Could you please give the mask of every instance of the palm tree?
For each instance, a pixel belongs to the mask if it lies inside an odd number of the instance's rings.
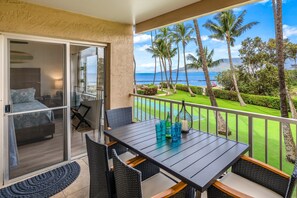
[[[172,84],[172,62],[171,58],[173,57],[172,54],[172,44],[173,40],[171,34],[171,30],[167,27],[160,29],[158,34],[156,35],[156,39],[161,39],[163,43],[165,48],[164,53],[164,57],[168,60],[169,78],[169,83]]]
[[[196,68],[202,68],[203,70],[206,82],[208,95],[212,106],[218,107],[218,105],[215,96],[213,92],[208,70],[208,67],[214,67],[219,65],[222,60],[213,61],[213,57],[214,51],[213,49],[209,54],[207,47],[203,48],[198,22],[198,18],[197,20],[193,20],[196,33],[196,37],[199,50],[197,49],[196,53],[198,58],[190,54],[187,57],[190,62],[189,67]],[[220,113],[218,113],[217,121],[218,125],[218,132],[221,134],[226,134],[227,130],[226,122],[224,120]],[[230,136],[231,132],[228,128],[228,136],[229,134]],[[215,117],[216,117],[216,113],[214,112],[215,113]]]
[[[167,76],[167,60],[166,62],[167,54],[167,49],[165,41],[156,37],[154,43],[154,45],[146,49],[147,51],[151,53],[153,58],[156,57],[158,57],[161,63],[160,65],[162,65],[164,70],[165,77],[167,86],[167,95],[171,94],[170,93],[170,82]],[[162,73],[161,74],[162,76]]]
[[[187,69],[186,58],[185,52],[186,46],[189,42],[194,41],[194,37],[193,39],[191,36],[194,30],[191,26],[187,26],[183,24],[185,23],[180,23],[176,25],[174,29],[174,33],[173,34],[175,39],[182,43],[183,54],[185,73],[187,86],[188,88],[188,90],[191,96],[195,96],[195,95],[192,91],[189,85]]]
[[[156,57],[154,57],[155,61],[154,73],[153,82],[153,86],[155,84],[156,74],[157,63],[156,62]],[[153,48],[153,35],[151,30],[151,45]]]
[[[232,74],[232,78],[235,89],[241,106],[245,106],[246,105],[241,96],[238,87],[231,55],[231,46],[234,46],[235,38],[238,37],[258,23],[259,22],[251,22],[247,24],[243,25],[244,20],[244,16],[247,14],[246,10],[243,11],[237,18],[232,9],[228,11],[225,11],[217,14],[214,18],[216,22],[211,21],[213,20],[208,20],[203,26],[209,30],[214,33],[208,37],[221,40],[226,40],[228,49],[228,53],[230,65],[230,67]]]
[[[287,100],[287,89],[285,77],[284,64],[284,45],[283,38],[282,11],[282,0],[272,0],[274,17],[275,24],[276,42],[276,48],[277,64],[278,68],[279,86],[280,104],[281,116],[287,118],[289,117],[288,111]],[[296,159],[296,154],[295,145],[292,134],[290,128],[290,124],[286,123],[282,123],[282,128],[284,139],[285,146],[286,150],[286,157],[288,161],[294,163]]]
[[[203,57],[202,57],[200,52],[197,48],[196,53],[196,57],[193,55],[188,53],[187,60],[191,62],[186,65],[190,68],[197,68],[195,69],[203,68]],[[210,68],[218,66],[222,61],[223,63],[223,59],[219,59],[215,61],[213,59],[214,51],[213,49],[209,52],[207,47],[204,47],[203,49],[207,67]],[[198,30],[199,32],[199,29]],[[197,57],[199,58],[196,58]]]
[[[174,25],[172,30],[171,33],[173,40],[174,41],[176,45],[178,58],[177,62],[177,66],[176,75],[175,83],[172,84],[174,91],[175,94],[176,92],[176,87],[178,80],[179,73],[180,61],[180,52],[179,43],[181,42],[177,29],[178,28],[177,25]]]

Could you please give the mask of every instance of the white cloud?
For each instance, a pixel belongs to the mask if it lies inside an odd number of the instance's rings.
[[[196,57],[196,54],[193,52],[186,52],[185,55],[186,57],[190,54],[195,57]]]
[[[295,27],[287,25],[284,24],[283,27],[283,34],[284,38],[287,38],[293,36],[297,36],[297,27]]]
[[[224,41],[225,40],[221,40],[214,38],[210,39],[215,42],[218,42],[223,43]]]
[[[271,0],[263,0],[258,2],[260,4],[265,4]]]
[[[209,39],[210,38],[206,35],[202,35],[201,38],[202,41],[205,41]]]
[[[150,40],[151,38],[151,36],[146,34],[135,34],[134,37],[134,43],[142,43]]]
[[[231,9],[236,13],[243,11],[242,7],[237,7],[235,8]]]
[[[141,67],[150,68],[155,66],[155,63],[141,63],[143,64],[138,64],[137,67]]]
[[[137,50],[142,51],[147,51],[145,50],[151,46],[147,44],[146,44],[145,45],[138,47]]]

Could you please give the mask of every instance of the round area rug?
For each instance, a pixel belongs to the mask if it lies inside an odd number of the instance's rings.
[[[76,161],[71,163],[63,166],[47,172],[28,179],[24,181],[17,183],[2,189],[0,189],[0,197],[11,198],[33,198],[48,197],[52,196],[61,191],[71,184],[78,176],[80,172],[80,166]]]

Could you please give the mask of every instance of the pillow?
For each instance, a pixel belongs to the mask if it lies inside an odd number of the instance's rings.
[[[31,102],[35,100],[35,94],[36,90],[33,88],[29,88],[25,89],[15,89],[17,90],[11,89],[10,94],[11,92],[11,97],[13,104],[20,103],[22,103]]]

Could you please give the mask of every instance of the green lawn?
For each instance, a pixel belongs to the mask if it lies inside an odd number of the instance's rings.
[[[268,121],[268,138],[267,142],[268,148],[268,164],[272,165],[280,169],[280,149],[282,146],[282,158],[283,170],[289,174],[291,174],[293,169],[293,165],[285,161],[285,153],[284,142],[280,147],[279,123],[274,121]],[[142,115],[142,120],[146,118],[148,119],[154,115],[160,119],[164,119],[166,113],[170,107],[168,102],[166,105],[162,102],[156,101],[156,110],[154,113],[154,101],[144,100],[139,99],[134,101],[135,109],[134,116],[138,115],[139,119]],[[253,136],[254,144],[253,146],[254,158],[265,161],[265,121],[262,119],[253,119]],[[189,106],[187,109],[190,113],[193,112],[194,118],[193,128],[202,130],[206,132],[215,133],[216,129],[216,123],[214,114],[211,110],[207,115],[207,110],[203,109],[200,110],[200,120],[199,117],[199,108],[190,109]],[[238,102],[219,99],[217,99],[219,107],[237,110],[257,113],[278,116],[280,115],[280,111],[278,110],[252,105],[248,105],[244,107],[241,107]],[[199,95],[195,97],[191,97],[187,92],[178,91],[178,93],[170,96],[157,96],[161,98],[173,100],[184,100],[187,102],[206,105],[210,105],[209,97]],[[248,120],[247,116],[238,116],[238,131],[239,141],[242,142],[248,143]],[[235,114],[228,114],[228,128],[232,131],[232,135],[228,138],[236,140],[236,118]],[[173,116],[176,116],[178,109],[178,105],[173,105]],[[295,138],[296,126],[292,124],[291,128]],[[220,114],[225,118],[226,114],[222,113]]]

